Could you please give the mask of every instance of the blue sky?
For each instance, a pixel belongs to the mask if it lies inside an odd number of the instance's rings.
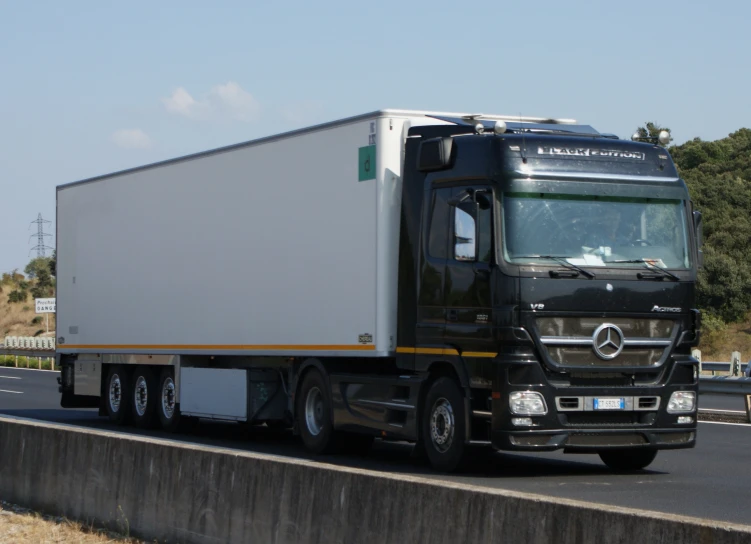
[[[39,214],[54,221],[56,186],[67,182],[382,108],[406,108],[572,118],[626,138],[638,125],[650,120],[671,128],[677,144],[695,137],[713,141],[751,123],[751,74],[749,70],[751,3],[738,1],[588,2],[419,1],[333,2],[96,2],[20,2],[0,0],[0,272],[24,267],[29,259],[31,223]]]

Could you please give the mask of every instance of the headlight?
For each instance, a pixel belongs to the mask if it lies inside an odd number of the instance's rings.
[[[509,395],[509,405],[511,413],[517,415],[545,415],[547,411],[546,403],[542,395],[538,392],[526,391],[514,392]]]
[[[670,397],[667,409],[668,413],[692,412],[695,410],[696,400],[696,396],[695,392],[687,391],[674,391]]]

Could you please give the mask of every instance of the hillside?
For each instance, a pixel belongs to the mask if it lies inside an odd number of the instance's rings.
[[[699,273],[698,304],[703,313],[704,335],[701,347],[705,360],[729,360],[731,351],[739,350],[746,361],[751,355],[751,131],[745,128],[732,133],[726,138],[710,142],[695,139],[669,149],[681,175],[686,181],[696,208],[702,212],[704,221],[704,267]]]
[[[0,343],[4,340],[5,336],[33,336],[46,335],[46,316],[35,314],[35,298],[54,297],[54,258],[39,258],[31,261],[25,270],[26,275],[16,272],[4,273],[0,279]],[[55,316],[50,314],[49,319],[50,336],[54,336],[55,326]]]

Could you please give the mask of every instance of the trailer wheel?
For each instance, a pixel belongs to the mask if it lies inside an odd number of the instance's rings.
[[[625,449],[617,450],[604,450],[598,453],[601,459],[610,469],[617,471],[637,471],[645,468],[653,462],[657,454],[657,450],[651,449]]]
[[[156,423],[155,410],[158,399],[157,384],[152,371],[148,366],[138,366],[135,371],[132,380],[132,405],[133,419],[137,427],[144,428],[152,428]]]
[[[330,453],[336,448],[336,438],[333,427],[333,419],[331,397],[327,382],[318,370],[310,370],[305,375],[298,394],[295,400],[296,416],[299,433],[307,450],[315,454]]]
[[[156,410],[162,429],[168,432],[174,432],[178,431],[181,425],[181,417],[174,378],[174,371],[172,367],[163,367],[160,373],[158,391],[158,402],[155,403]]]
[[[431,465],[437,470],[450,472],[456,469],[461,462],[465,450],[466,418],[464,400],[461,390],[455,381],[448,377],[440,377],[432,383],[426,395],[422,412],[421,432],[425,451]]]
[[[126,425],[129,421],[130,415],[131,393],[130,382],[128,374],[122,366],[115,365],[110,367],[107,376],[107,380],[105,386],[105,401],[107,414],[111,422],[120,425]]]

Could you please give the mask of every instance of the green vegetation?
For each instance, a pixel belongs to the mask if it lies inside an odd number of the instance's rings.
[[[696,209],[702,212],[704,227],[704,268],[699,272],[698,304],[704,315],[705,340],[701,346],[712,351],[723,349],[720,355],[728,357],[731,350],[748,344],[749,326],[751,303],[751,130],[743,128],[720,140],[709,142],[695,139],[669,149],[681,176],[687,183]],[[746,359],[751,353],[741,353]]]
[[[52,370],[53,368],[54,358],[50,357],[44,357],[40,359],[35,357],[29,357],[21,356],[17,357],[13,356],[0,356],[0,367],[12,367],[25,368],[47,370]]]
[[[25,272],[29,278],[36,280],[34,285],[30,291],[33,298],[45,298],[54,296],[54,282],[52,272],[55,267],[55,262],[54,258],[46,257],[38,257],[29,262],[25,269]]]

